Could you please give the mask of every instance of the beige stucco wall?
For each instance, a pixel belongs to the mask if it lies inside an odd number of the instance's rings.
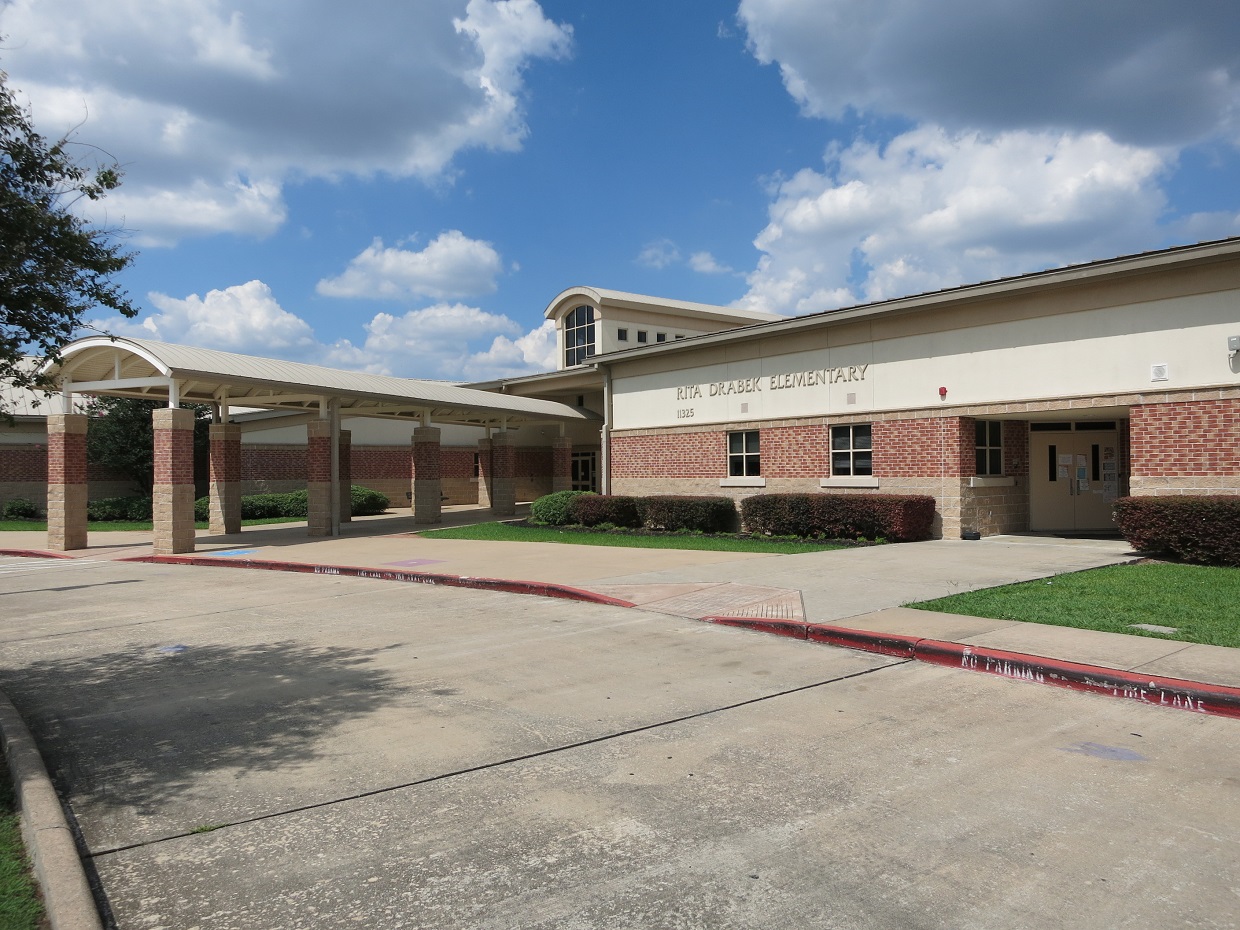
[[[1049,296],[1042,302],[992,303],[989,322],[978,322],[976,307],[927,314],[941,328],[931,329],[928,319],[908,316],[871,323],[810,329],[798,333],[614,364],[614,424],[617,429],[638,429],[819,415],[856,416],[874,412],[1007,402],[1023,403],[1064,398],[1240,385],[1240,366],[1227,358],[1227,336],[1237,334],[1240,284],[1235,289],[1032,317],[1033,307],[1049,308]],[[1151,366],[1167,365],[1167,380],[1152,381]],[[947,387],[946,400],[939,400],[939,387]],[[870,340],[857,339],[866,330]]]

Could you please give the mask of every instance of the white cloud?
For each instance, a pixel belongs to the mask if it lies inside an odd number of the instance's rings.
[[[808,116],[859,124],[853,144],[828,150],[825,171],[804,169],[773,184],[768,224],[754,242],[762,253],[741,306],[803,313],[1157,247],[1169,241],[1233,234],[1237,218],[1217,212],[1172,219],[1164,187],[1183,149],[1204,140],[1240,141],[1240,5],[1212,0],[1188,7],[1173,0],[1144,0],[1116,18],[1106,5],[1054,0],[1036,4],[965,0],[929,4],[900,0],[741,0],[737,14],[755,58],[779,67],[786,88]],[[886,124],[874,116],[914,127],[893,138],[877,135]]]
[[[555,335],[553,323],[544,323],[528,334],[509,317],[458,303],[442,303],[396,315],[380,312],[364,325],[361,344],[344,337],[333,343],[320,342],[308,322],[282,307],[267,284],[258,280],[180,299],[153,292],[148,297],[157,310],[138,319],[111,318],[93,321],[88,328],[123,336],[176,343],[405,377],[472,381],[549,370],[555,367]]]
[[[554,321],[544,321],[541,325],[529,332],[512,340],[504,335],[496,336],[488,350],[472,354],[465,362],[464,370],[468,379],[478,381],[556,370],[557,364],[557,339]]]
[[[124,192],[108,199],[112,222],[123,207],[123,222],[145,243],[169,243],[182,236],[221,232],[264,235],[283,222],[282,186],[291,178],[384,174],[432,181],[450,175],[455,154],[468,148],[517,149],[526,132],[521,107],[524,68],[533,60],[563,58],[571,49],[571,28],[548,20],[535,0],[432,0],[345,10],[324,0],[306,0],[293,16],[283,7],[254,0],[193,0],[172,4],[156,0],[118,0],[105,4],[84,0],[15,0],[0,6],[0,34],[6,35],[5,64],[11,85],[27,93],[40,131],[53,137],[86,122],[78,134],[128,167]],[[260,195],[238,205],[238,191]]]
[[[93,324],[117,335],[187,344],[236,352],[252,352],[289,358],[303,358],[317,349],[313,333],[308,323],[281,307],[266,284],[257,279],[247,283],[209,292],[203,298],[196,294],[180,299],[159,293],[150,293],[149,298],[159,311],[137,320],[112,319]]]
[[[491,243],[468,238],[458,230],[449,230],[441,234],[419,252],[397,247],[388,248],[378,239],[351,261],[347,269],[340,276],[319,280],[316,291],[325,296],[373,298],[394,300],[422,297],[449,299],[491,293],[496,290],[496,279],[503,269],[500,257]]]
[[[787,89],[809,114],[837,119],[849,110],[903,116],[952,129],[1102,131],[1118,140],[1143,144],[1185,144],[1213,134],[1235,132],[1240,96],[1240,6],[1229,0],[1206,0],[1188,5],[1177,0],[1151,0],[1125,5],[1120,16],[1112,5],[1066,0],[1016,3],[999,0],[940,0],[934,3],[888,0],[741,0],[738,15],[757,59],[778,64]]]
[[[662,269],[679,262],[682,258],[675,242],[665,238],[652,241],[644,245],[638,255],[636,260],[638,264],[657,269]]]
[[[720,264],[709,251],[702,251],[693,253],[688,260],[689,267],[696,272],[706,274],[733,274],[733,268]]]
[[[901,135],[883,148],[860,140],[846,149],[829,151],[826,171],[804,170],[778,184],[767,224],[754,242],[763,254],[741,306],[793,313],[813,312],[863,300],[883,299],[1143,248],[1153,237],[1166,200],[1155,182],[1168,165],[1164,156],[1152,150],[1117,144],[1101,134],[1080,135],[1022,132],[987,135],[976,132],[952,134],[936,127],[923,127]]]

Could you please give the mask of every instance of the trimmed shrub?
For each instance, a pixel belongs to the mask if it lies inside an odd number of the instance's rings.
[[[94,522],[136,522],[152,520],[152,502],[149,497],[139,496],[100,499],[87,503],[87,520]]]
[[[731,498],[710,496],[667,496],[660,495],[638,498],[638,507],[644,526],[671,531],[730,532],[736,529],[738,521],[736,508]]]
[[[574,499],[588,495],[592,495],[592,492],[567,490],[552,493],[539,498],[531,503],[530,522],[537,524],[552,525],[567,525],[573,522],[574,518],[571,513],[571,506]]]
[[[931,538],[935,504],[933,497],[913,495],[853,494],[771,494],[753,496],[741,501],[742,514],[746,527],[753,533],[839,539],[887,539],[893,541],[913,541]]]
[[[6,502],[2,514],[4,520],[39,520],[42,515],[38,507],[30,500],[23,498],[13,498]]]
[[[1240,496],[1175,496],[1171,497],[1129,497],[1117,499],[1114,506],[1114,519],[1122,535],[1136,550],[1171,554],[1189,562],[1212,565],[1240,566]]]
[[[602,528],[602,524],[610,524],[609,528],[637,528],[642,526],[642,519],[639,511],[637,498],[625,496],[601,495],[589,494],[576,497],[570,501],[569,510],[572,521],[586,526]]]
[[[241,516],[242,520],[270,519],[283,517],[306,518],[308,514],[308,491],[303,490],[280,494],[245,495],[241,499]],[[351,486],[351,515],[358,516],[381,514],[386,511],[390,503],[388,498],[379,492],[359,486]],[[195,502],[195,521],[206,522],[210,519],[210,497],[200,497]]]
[[[386,496],[379,492],[360,486],[351,486],[351,515],[356,516],[361,516],[381,514],[387,510],[390,502]]]

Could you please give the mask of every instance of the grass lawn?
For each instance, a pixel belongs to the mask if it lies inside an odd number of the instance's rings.
[[[418,535],[438,539],[460,539],[511,542],[536,542],[621,547],[793,554],[843,548],[839,545],[787,540],[748,539],[731,537],[688,534],[646,535],[571,529],[559,527],[535,527],[493,522],[457,528],[423,531]]]
[[[1240,648],[1240,569],[1163,563],[1111,566],[906,605],[914,608],[997,619],[1015,620]],[[1162,634],[1132,629],[1129,625],[1139,623],[1178,628],[1175,634]]]
[[[149,532],[153,530],[153,523],[149,521],[95,521],[88,523],[88,532],[118,531]],[[0,520],[0,532],[15,532],[19,531],[38,532],[46,532],[48,524],[44,521],[24,520]],[[280,517],[242,520],[242,526],[249,526],[301,522],[307,521],[305,517]],[[209,529],[209,522],[195,522],[196,529]]]
[[[19,816],[16,811],[6,762],[0,761],[0,926],[6,930],[32,930],[39,927],[43,911],[33,880],[28,871],[23,844],[20,835]]]

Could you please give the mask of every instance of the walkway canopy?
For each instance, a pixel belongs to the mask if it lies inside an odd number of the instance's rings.
[[[503,428],[531,424],[555,424],[599,420],[598,414],[552,401],[499,394],[445,383],[345,371],[318,366],[154,341],[102,336],[77,340],[62,349],[60,364],[49,367],[64,393],[102,394],[165,400],[173,407],[181,403],[219,404],[225,416],[229,405],[318,414],[333,402],[342,415]]]
[[[438,523],[442,512],[440,425],[485,427],[487,438],[478,440],[479,498],[485,489],[492,513],[501,517],[515,512],[514,451],[510,431],[529,425],[559,426],[560,437],[552,441],[554,479],[571,480],[571,444],[564,427],[601,420],[591,411],[543,399],[500,394],[446,383],[367,374],[154,341],[102,336],[78,340],[63,348],[60,361],[44,369],[61,388],[62,412],[48,417],[48,495],[49,548],[80,549],[87,545],[86,417],[73,411],[74,394],[125,396],[167,403],[154,411],[154,542],[156,554],[186,553],[194,549],[193,415],[181,403],[213,404],[215,421],[210,436],[210,524],[212,532],[228,535],[240,532],[241,426],[229,422],[229,407],[262,408],[282,414],[247,427],[307,425],[306,464],[310,535],[340,535],[340,522],[349,520],[348,434],[339,429],[342,417],[367,417],[408,422],[411,427],[411,499],[415,523]]]

